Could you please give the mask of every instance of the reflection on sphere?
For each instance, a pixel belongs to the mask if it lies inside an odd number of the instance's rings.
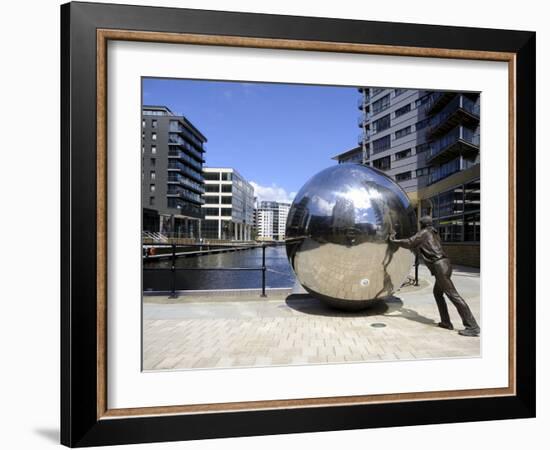
[[[416,232],[416,215],[405,192],[390,178],[378,170],[360,164],[346,163],[330,167],[313,176],[301,189],[295,197],[288,215],[286,230],[288,258],[298,280],[308,292],[334,307],[351,310],[364,308],[376,301],[392,295],[403,283],[410,271],[414,261],[411,251],[388,244],[387,237],[393,231],[398,239],[409,237]]]

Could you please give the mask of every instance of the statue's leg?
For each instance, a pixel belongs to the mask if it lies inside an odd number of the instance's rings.
[[[439,326],[443,328],[452,329],[453,327],[450,319],[448,310],[446,302],[444,298],[443,291],[436,279],[433,290],[433,294],[438,308],[441,320]]]
[[[440,270],[436,276],[437,282],[443,291],[456,308],[463,322],[464,326],[468,329],[479,330],[479,327],[469,307],[463,298],[458,293],[451,279],[452,267],[449,260],[442,260],[438,262]]]

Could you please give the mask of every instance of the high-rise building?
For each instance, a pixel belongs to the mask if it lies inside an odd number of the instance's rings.
[[[199,238],[202,218],[202,195],[204,191],[202,168],[204,157],[206,137],[183,115],[175,114],[165,106],[153,106],[147,105],[142,107],[142,189],[143,231],[158,232],[171,237]]]
[[[257,208],[255,211],[255,226],[256,230],[257,238],[263,240],[273,240],[274,238],[273,228],[274,220],[274,211],[271,209],[263,209]]]
[[[261,201],[256,210],[255,214],[256,220],[255,224],[258,237],[263,239],[284,240],[286,233],[286,224],[288,215],[290,208],[290,204],[281,202],[271,201]]]
[[[361,112],[358,122],[361,131],[358,141],[358,146],[334,157],[339,162],[360,162],[383,171],[392,177],[407,193],[417,209],[418,215],[431,214],[442,238],[446,242],[450,253],[454,253],[451,243],[471,243],[471,247],[462,247],[460,261],[472,265],[479,265],[480,211],[480,169],[480,112],[479,93],[453,92],[438,92],[408,89],[394,89],[361,87],[358,105]],[[472,256],[463,257],[466,253]]]
[[[247,181],[233,168],[215,168],[205,167],[204,172],[205,188],[203,209],[205,216],[202,226],[202,234],[203,238],[245,241],[251,240],[252,236],[254,205],[254,190],[251,184]]]

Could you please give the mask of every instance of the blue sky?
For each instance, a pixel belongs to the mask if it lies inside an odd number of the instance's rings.
[[[358,111],[357,106],[358,91],[354,88],[280,84],[227,82],[144,78],[143,83],[143,104],[165,105],[175,112],[183,114],[207,137],[206,166],[215,167],[220,166],[233,167],[254,185],[260,199],[288,201],[312,175],[336,162],[330,159],[336,154],[354,147],[360,130],[357,126]]]

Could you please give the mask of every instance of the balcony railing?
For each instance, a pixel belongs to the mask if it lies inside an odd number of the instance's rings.
[[[205,192],[204,185],[194,182],[180,175],[174,174],[169,174],[168,181],[170,183],[178,183],[189,188],[194,190],[199,193],[202,194]],[[172,175],[177,175],[175,176],[170,176]]]
[[[439,167],[429,174],[428,183],[432,184],[457,172],[461,171],[461,162],[462,158],[459,157]]]
[[[202,142],[186,129],[181,123],[172,121],[169,126],[169,130],[170,132],[183,134],[185,136],[199,147],[202,147]]]
[[[170,149],[169,152],[169,156],[172,157],[177,157],[177,158],[185,161],[193,167],[200,171],[202,171],[202,164],[197,161],[196,160],[185,153],[177,150],[175,149]]]
[[[199,195],[188,191],[183,189],[175,190],[176,191],[172,190],[169,189],[167,195],[170,196],[175,196],[184,199],[188,200],[201,205],[204,204],[204,199]]]
[[[360,132],[358,136],[358,141],[357,141],[359,145],[363,145],[362,144],[370,139],[370,133],[367,129],[367,131]]]
[[[174,133],[169,134],[168,143],[171,145],[177,145],[184,148],[187,152],[200,161],[204,161],[202,153],[192,146],[182,138]]]
[[[176,162],[172,160],[173,161],[169,161],[168,168],[170,170],[177,170],[192,177],[194,179],[199,182],[202,182],[203,180],[202,174],[198,172],[182,164],[183,163]]]
[[[458,157],[441,165],[434,170],[429,175],[428,183],[432,184],[463,170],[466,170],[477,165],[479,165],[479,161],[476,159],[469,159],[462,156],[458,156]]]
[[[480,140],[480,136],[472,130],[461,125],[457,126],[441,138],[430,144],[430,149],[429,158],[432,158],[441,153],[453,147],[453,145],[461,142],[466,143],[474,147],[479,148]]]
[[[433,133],[439,130],[443,124],[444,124],[459,111],[463,111],[478,120],[480,112],[479,103],[472,100],[462,95],[458,95],[440,112],[430,120],[429,131]]]
[[[435,113],[440,109],[457,94],[456,92],[442,91],[437,92],[433,92],[430,96],[428,101],[425,106],[426,110],[431,113]]]

